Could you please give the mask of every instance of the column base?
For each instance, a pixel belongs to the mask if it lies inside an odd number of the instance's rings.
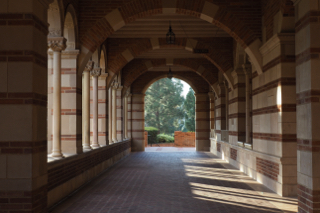
[[[56,159],[60,159],[64,158],[63,154],[61,153],[53,153],[49,156]]]
[[[98,144],[95,144],[91,145],[92,150],[93,149],[96,149],[102,147]]]
[[[90,151],[88,150],[92,150],[92,149],[89,144],[89,146],[87,145],[85,145],[84,147],[83,145],[83,150]]]

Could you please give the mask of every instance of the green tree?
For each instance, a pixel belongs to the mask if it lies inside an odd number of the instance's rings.
[[[195,98],[193,89],[190,87],[188,92],[184,103],[185,119],[185,126],[188,132],[189,131],[195,131]]]
[[[172,134],[176,131],[181,131],[183,125],[184,112],[183,108],[184,98],[181,94],[183,90],[183,85],[180,80],[176,79],[169,80],[171,79],[164,78],[157,81],[150,86],[146,92],[145,103],[145,126],[153,126],[159,129],[161,133],[168,134]]]

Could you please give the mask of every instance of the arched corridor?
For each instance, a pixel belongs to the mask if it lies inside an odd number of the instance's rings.
[[[171,68],[174,76],[188,82],[195,90],[195,136],[197,153],[184,153],[195,164],[208,155],[214,155],[212,166],[228,163],[266,187],[281,197],[276,197],[285,203],[291,197],[297,197],[299,213],[320,213],[320,120],[320,83],[319,73],[320,49],[319,36],[320,5],[319,0],[121,0],[114,1],[94,0],[0,0],[0,213],[29,212],[45,212],[78,189],[110,168],[122,170],[121,166],[139,169],[140,159],[154,160],[163,153],[143,153],[146,149],[144,142],[144,99],[146,90],[151,83],[166,76]],[[190,172],[185,170],[184,154],[179,152],[176,159],[170,152],[167,159],[172,159],[183,180],[191,181]],[[212,202],[194,198],[191,184],[180,185],[190,200],[207,203],[202,207],[210,210]],[[144,172],[158,172],[145,163]],[[237,206],[235,201],[222,204],[232,208]],[[243,193],[237,190],[236,195],[251,196],[249,191]],[[163,170],[172,162],[163,160]],[[210,197],[215,189],[206,189]],[[185,209],[187,204],[183,201],[178,204]],[[221,175],[214,172],[210,179]],[[117,208],[113,203],[107,207]],[[134,166],[129,159],[138,163]],[[175,168],[167,168],[170,173]],[[224,191],[220,189],[218,196]]]

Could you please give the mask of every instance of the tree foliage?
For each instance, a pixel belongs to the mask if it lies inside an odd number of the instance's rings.
[[[183,106],[184,102],[184,98],[181,94],[183,90],[183,85],[180,80],[163,78],[157,81],[150,86],[146,92],[145,103],[145,122],[146,126],[153,126],[159,129],[161,133],[168,134],[172,134],[176,131],[181,131],[184,125],[183,119],[184,117],[184,111]]]
[[[195,98],[193,89],[190,87],[186,97],[186,99],[184,103],[185,119],[185,126],[188,131],[195,131]]]

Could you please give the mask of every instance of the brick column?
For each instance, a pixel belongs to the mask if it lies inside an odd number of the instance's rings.
[[[319,70],[320,56],[319,33],[320,22],[319,24],[320,13],[318,1],[312,0],[305,1],[303,0],[295,0],[296,20],[296,33],[295,37],[296,47],[296,74],[297,124],[297,136],[298,150],[297,154],[298,162],[297,166],[298,174],[298,203],[299,207],[298,212],[302,213],[309,212],[320,212],[320,171],[319,167],[320,163],[320,123],[319,119],[320,111],[320,79]]]
[[[81,115],[82,117],[81,108],[81,95],[82,97],[81,88],[81,72],[80,75],[77,71],[77,61],[79,50],[67,50],[62,52],[61,67],[61,116],[61,135],[62,151],[63,153],[76,154],[82,153],[82,137],[81,122],[82,124]]]
[[[251,136],[252,132],[252,119],[251,112],[252,100],[251,96],[252,88],[251,83],[252,69],[250,64],[245,65],[244,63],[243,68],[245,74],[246,96],[246,113],[245,111],[246,117],[246,128],[245,133],[246,131],[245,142],[246,144],[244,145],[248,148],[252,148],[252,140]]]
[[[52,146],[52,150],[51,157],[58,158],[63,158],[63,156],[61,150],[61,51],[65,49],[66,47],[66,39],[61,37],[56,37],[58,38],[48,38],[48,45],[53,51],[53,109],[52,107],[53,115],[53,129],[52,131],[53,135]]]
[[[103,68],[100,77],[99,75],[98,82],[98,114],[98,140],[100,145],[102,146],[109,145],[108,130],[108,99],[107,94],[108,96],[108,90],[106,90],[106,79],[108,75],[107,72],[106,74]]]
[[[101,68],[97,67],[95,67],[90,73],[92,77],[92,84],[93,88],[92,99],[92,106],[93,120],[92,125],[93,133],[93,137],[91,147],[94,148],[98,148],[100,147],[98,139],[98,78],[101,74]]]
[[[245,112],[246,106],[245,91],[245,76],[243,71],[242,67],[232,72],[233,77],[234,81],[234,90],[229,93],[230,94],[229,99],[229,143],[235,145],[239,145],[243,146],[245,141],[245,136],[246,124],[245,120],[246,116]]]
[[[116,121],[117,128],[116,133],[117,141],[119,142],[123,140],[123,129],[122,125],[123,119],[122,108],[122,86],[121,86],[117,88],[116,93]]]
[[[210,103],[208,93],[196,93],[195,96],[195,108],[196,116],[195,114],[196,129],[195,134],[196,132],[196,150],[199,151],[209,151],[210,147]]]
[[[93,68],[94,63],[93,61],[89,61],[83,73],[83,78],[82,83],[83,81],[82,90],[82,133],[83,149],[86,150],[91,150],[90,143],[90,72]]]
[[[213,129],[215,129],[215,96],[214,92],[209,92],[210,104],[210,127],[211,131]]]
[[[17,6],[17,1],[1,1],[2,9],[0,30],[4,39],[1,40],[0,67],[0,115],[0,177],[1,181],[0,192],[0,212],[46,212],[47,202],[47,99],[47,36],[48,32],[47,21],[47,13],[48,5],[46,1],[32,0],[23,2],[24,8]],[[6,10],[10,7],[10,11]]]
[[[132,151],[143,151],[145,150],[144,141],[144,120],[145,122],[144,115],[144,102],[145,94],[133,94],[132,97],[132,131],[131,129],[132,135]]]
[[[216,119],[215,125],[217,140],[220,141],[222,140],[221,135],[221,130],[226,130],[226,120],[225,113],[226,109],[225,98],[225,88],[223,83],[219,83],[218,86],[219,90],[219,94],[217,94],[217,98],[215,108],[215,116],[216,114],[215,121]]]
[[[128,94],[128,98],[127,96],[128,102],[126,103],[128,103],[127,107],[128,106],[127,110],[128,108],[128,119],[127,119],[128,121],[127,126],[128,138],[132,138],[132,131],[131,133],[132,127],[132,94]]]

